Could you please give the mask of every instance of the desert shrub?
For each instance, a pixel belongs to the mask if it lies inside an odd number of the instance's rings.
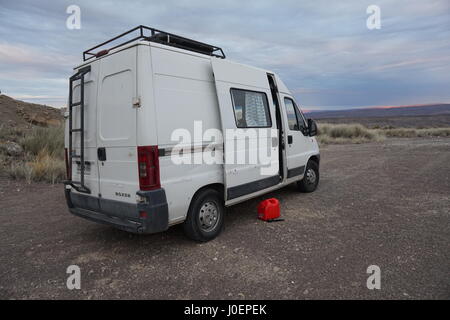
[[[43,181],[53,183],[61,182],[65,176],[64,149],[64,132],[63,127],[33,127],[24,134],[18,141],[24,150],[23,156],[19,159],[14,159],[14,161],[10,161],[3,166],[11,178],[16,179],[24,179],[28,182],[37,181]]]
[[[381,131],[388,137],[417,137],[417,130],[413,128],[393,128],[395,129],[390,128]]]
[[[378,132],[384,133],[388,137],[400,137],[404,138],[419,137],[443,137],[450,136],[450,128],[422,128],[418,129],[412,128],[396,128],[392,129],[381,130]]]
[[[12,141],[16,142],[16,141],[24,136],[24,129],[21,128],[8,126],[4,125],[0,125],[0,141]]]
[[[65,177],[65,162],[59,158],[53,156],[45,150],[43,150],[29,161],[25,162],[15,162],[11,163],[8,173],[13,179],[24,179],[28,182],[35,181],[43,181],[53,183],[61,182]]]
[[[333,143],[337,144],[342,143],[361,143],[373,141],[378,141],[383,140],[384,136],[376,130],[370,129],[360,124],[339,124],[320,123],[318,126],[318,134],[317,138],[320,144],[329,144]]]
[[[8,161],[8,157],[4,153],[0,152],[0,173],[3,173],[5,171],[5,167],[7,166]]]
[[[36,158],[30,164],[33,174],[33,180],[38,181],[45,181],[53,183],[58,182],[63,180],[65,176],[65,163],[59,158],[53,156],[45,150],[40,152]]]
[[[450,128],[427,128],[425,129],[421,129],[417,130],[417,134],[419,137],[430,136],[434,136],[445,137],[450,136]]]
[[[65,158],[64,157],[64,130],[62,126],[56,127],[33,127],[19,142],[22,146],[26,152],[30,153],[31,155],[38,156],[40,152],[45,151],[49,156],[61,159]]]
[[[7,172],[11,178],[18,180],[23,179],[27,181],[29,183],[34,180],[33,179],[33,175],[32,168],[29,164],[30,163],[18,162],[11,162],[10,167],[6,169]]]
[[[324,144],[356,143],[361,143],[375,141],[381,141],[387,137],[411,138],[418,137],[446,137],[450,136],[450,127],[444,128],[395,128],[391,126],[387,126],[383,128],[370,129],[360,124],[341,124],[319,123],[318,126],[318,134],[317,139],[319,143]]]

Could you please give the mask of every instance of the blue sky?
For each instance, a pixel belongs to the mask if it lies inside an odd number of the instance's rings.
[[[27,101],[58,106],[65,106],[68,89],[67,80],[73,67],[81,61],[82,52],[94,45],[141,24],[189,37],[222,47],[229,59],[278,72],[304,109],[334,109],[370,106],[422,104],[450,101],[450,0],[346,1],[194,1],[106,1],[102,0],[40,1],[0,0],[0,90],[5,94]],[[81,30],[66,29],[67,7],[73,4],[81,8]],[[381,29],[369,30],[366,25],[367,15],[366,8],[370,5],[378,5],[381,11]]]

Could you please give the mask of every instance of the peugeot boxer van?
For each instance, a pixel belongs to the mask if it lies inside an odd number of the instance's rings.
[[[312,192],[318,187],[320,158],[318,145],[315,139],[317,128],[313,120],[305,118],[295,99],[278,75],[273,72],[229,61],[221,48],[144,26],[140,26],[83,52],[83,62],[75,68],[70,80],[68,111],[66,115],[65,146],[67,177],[65,184],[65,195],[70,212],[82,218],[110,225],[129,232],[146,234],[164,231],[171,226],[182,223],[187,236],[197,241],[209,241],[221,232],[224,222],[225,208],[293,183],[303,192]]]

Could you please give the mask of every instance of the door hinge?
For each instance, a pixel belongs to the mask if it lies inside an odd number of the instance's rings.
[[[133,97],[132,105],[133,103],[133,108],[139,108],[141,105],[141,101],[140,97],[135,97],[134,99]]]

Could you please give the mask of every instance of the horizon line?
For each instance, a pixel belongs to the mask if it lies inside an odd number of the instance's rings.
[[[384,105],[374,106],[352,107],[345,107],[342,109],[315,109],[301,108],[304,113],[316,112],[343,111],[353,110],[372,109],[388,109],[405,108],[422,107],[438,105],[450,105],[450,102],[438,102],[434,103],[415,104],[401,105]]]

